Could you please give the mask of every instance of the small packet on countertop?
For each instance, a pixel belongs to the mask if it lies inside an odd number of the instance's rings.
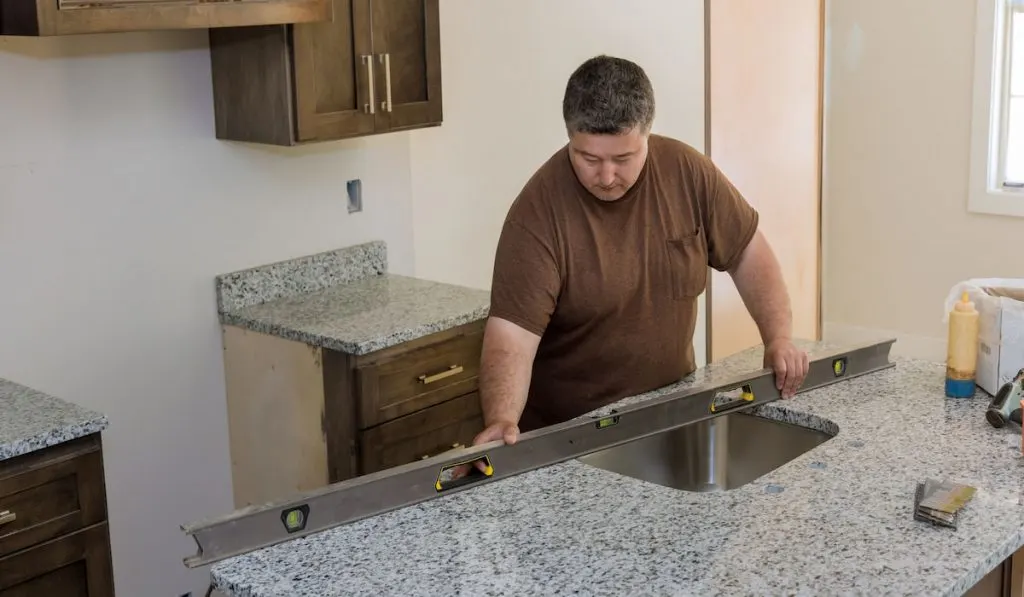
[[[972,499],[976,492],[975,488],[967,485],[946,481],[929,479],[924,483],[918,483],[915,495],[915,508],[914,515],[915,519],[956,529],[959,511]]]

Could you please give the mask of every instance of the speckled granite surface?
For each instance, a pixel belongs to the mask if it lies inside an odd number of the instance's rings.
[[[233,597],[381,595],[410,596],[444,594],[477,595],[960,595],[1024,543],[1024,461],[1020,456],[1020,429],[991,429],[982,416],[988,399],[952,400],[943,397],[943,365],[899,360],[896,367],[760,407],[760,415],[836,432],[832,439],[751,483],[724,493],[690,493],[631,479],[573,460],[213,564],[213,584]],[[934,527],[912,520],[914,484],[932,475],[975,485],[979,492],[961,515],[958,531]],[[759,349],[702,370],[677,386],[620,402],[625,404],[691,384],[715,384],[726,376],[760,367]]]
[[[368,353],[485,318],[489,310],[490,292],[386,273],[386,248],[380,241],[333,252],[225,275],[218,277],[218,309],[223,323],[356,355]]]
[[[0,460],[4,460],[91,434],[106,429],[108,422],[106,416],[20,384],[0,378]]]
[[[281,298],[303,294],[385,273],[387,269],[387,257],[386,244],[379,240],[358,245],[282,261],[221,275],[215,278],[218,312],[228,311]]]

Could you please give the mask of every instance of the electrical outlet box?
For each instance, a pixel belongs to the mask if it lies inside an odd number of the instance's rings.
[[[362,210],[361,181],[360,179],[347,181],[348,207],[348,213],[354,213]]]

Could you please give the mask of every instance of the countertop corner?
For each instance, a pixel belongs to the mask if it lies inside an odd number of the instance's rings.
[[[102,431],[109,425],[105,415],[15,382],[0,378],[0,460],[5,460],[49,447]]]

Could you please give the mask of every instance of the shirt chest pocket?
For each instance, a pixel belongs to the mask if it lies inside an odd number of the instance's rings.
[[[707,278],[707,255],[702,230],[698,227],[695,233],[680,237],[668,239],[666,243],[668,274],[671,290],[672,298],[678,300],[691,299],[698,296],[705,290]]]

